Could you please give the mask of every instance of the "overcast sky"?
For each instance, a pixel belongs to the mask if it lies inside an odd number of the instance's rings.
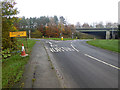
[[[108,22],[118,22],[118,3],[120,0],[15,0],[17,3],[16,7],[17,7],[20,12],[20,14],[18,14],[18,16],[33,17],[48,16],[52,16],[57,15],[58,17],[60,16],[64,16],[68,22],[72,24],[77,24],[75,23],[80,22],[82,25],[85,22],[91,24],[94,22],[101,22],[101,21],[105,23]]]

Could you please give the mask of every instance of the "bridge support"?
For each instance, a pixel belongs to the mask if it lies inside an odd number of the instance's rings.
[[[106,33],[106,39],[110,39],[110,31],[107,30]]]

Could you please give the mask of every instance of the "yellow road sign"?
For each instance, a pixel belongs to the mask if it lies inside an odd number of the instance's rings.
[[[11,37],[26,37],[27,35],[26,31],[19,31],[17,32],[10,32],[9,35]]]

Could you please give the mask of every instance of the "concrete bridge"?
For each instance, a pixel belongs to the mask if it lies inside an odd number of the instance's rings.
[[[96,38],[103,39],[113,39],[118,38],[118,28],[76,28],[76,30],[82,33],[84,33],[92,35],[96,37]]]

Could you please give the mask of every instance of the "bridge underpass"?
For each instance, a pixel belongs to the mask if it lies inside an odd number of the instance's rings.
[[[81,28],[79,29],[75,29],[78,31],[82,33],[84,33],[92,35],[96,37],[96,38],[103,39],[117,39],[118,37],[118,28],[104,28],[100,29],[96,28],[92,29],[91,27],[91,29]]]

